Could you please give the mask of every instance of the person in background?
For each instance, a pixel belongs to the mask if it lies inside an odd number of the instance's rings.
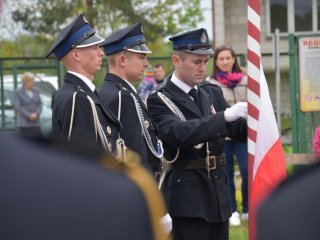
[[[242,71],[238,63],[236,55],[231,46],[222,45],[216,48],[214,54],[214,68],[212,78],[208,81],[222,88],[224,97],[229,105],[232,106],[239,102],[247,102],[247,78]],[[242,180],[241,186],[242,202],[242,221],[248,221],[248,171],[247,148],[247,143],[237,141],[227,137],[224,147],[224,152],[226,156],[226,167],[230,192],[231,196],[232,215],[229,220],[230,226],[240,226],[241,224],[240,217],[236,200],[236,189],[234,177],[235,177],[234,164],[234,156],[236,157],[239,167]]]
[[[315,130],[314,136],[313,139],[313,149],[316,156],[320,161],[320,126],[318,126]]]
[[[26,72],[21,76],[22,83],[22,87],[17,89],[14,93],[14,103],[16,111],[16,124],[20,133],[26,136],[31,137],[40,136],[41,134],[40,116],[42,109],[43,104],[41,100],[39,91],[33,88],[34,86],[35,76],[30,72]]]
[[[158,89],[164,86],[166,83],[168,79],[168,77],[166,77],[166,72],[163,64],[162,63],[158,63],[154,65],[154,77],[156,81],[158,84],[157,90]]]
[[[141,99],[145,101],[145,100],[150,93],[156,89],[158,85],[154,77],[154,73],[153,68],[154,67],[150,66],[145,69],[143,79],[138,88],[137,87],[137,92]]]
[[[81,142],[90,145],[94,145],[99,147],[121,159],[122,155],[121,142],[123,143],[119,137],[121,129],[121,125],[116,118],[107,107],[102,104],[95,89],[93,82],[95,73],[101,69],[103,56],[103,52],[98,45],[104,41],[90,25],[84,16],[81,13],[77,18],[60,31],[55,41],[48,52],[47,57],[53,53],[66,67],[68,71],[65,75],[64,79],[64,83],[54,96],[53,103],[52,126],[52,132],[54,136],[74,142]]]
[[[141,83],[138,88],[138,92],[141,98],[144,100],[147,98],[150,93],[162,87],[166,84],[167,81],[166,72],[163,64],[159,63],[158,63],[154,65],[153,66],[153,79],[144,79]]]
[[[175,240],[207,240],[211,239],[220,240],[229,240],[229,224],[228,220],[231,215],[230,199],[225,168],[225,157],[223,153],[223,145],[227,136],[243,141],[247,140],[247,104],[240,102],[229,108],[219,87],[203,81],[209,58],[213,54],[206,29],[201,28],[180,34],[169,39],[173,44],[173,50],[172,61],[175,67],[173,74],[164,87],[149,95],[147,102],[149,112],[159,129],[159,136],[163,142],[165,151],[164,157],[169,165],[161,187],[167,204],[169,213],[173,221],[173,236]]]

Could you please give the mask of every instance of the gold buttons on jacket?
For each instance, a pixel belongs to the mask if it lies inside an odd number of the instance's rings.
[[[110,133],[112,132],[110,126],[107,126],[106,130],[108,134],[112,134]]]

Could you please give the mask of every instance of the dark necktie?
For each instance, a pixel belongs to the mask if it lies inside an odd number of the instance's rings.
[[[194,101],[200,109],[200,102],[197,90],[193,88],[189,91],[189,92],[188,94],[192,97]]]

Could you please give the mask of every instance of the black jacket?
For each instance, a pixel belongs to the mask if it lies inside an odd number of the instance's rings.
[[[1,153],[0,170],[0,239],[13,240],[21,239],[28,240],[68,240],[72,239],[83,240],[101,240],[112,239],[123,240],[132,239],[151,240],[155,239],[151,223],[148,203],[140,187],[129,178],[126,170],[116,170],[96,164],[92,159],[100,159],[104,156],[104,161],[113,162],[112,158],[99,153],[96,148],[92,149],[73,144],[68,154],[59,148],[62,143],[46,139],[28,139],[0,133],[0,149]],[[11,151],[13,145],[20,151]],[[156,187],[149,183],[148,188]]]
[[[320,201],[320,196],[318,188],[320,180],[320,164],[318,161],[316,164],[312,164],[306,169],[294,174],[284,181],[268,196],[257,210],[257,240],[298,240],[303,239],[314,240],[318,240],[320,237],[319,218],[320,212],[318,205]]]
[[[157,147],[157,129],[150,116],[144,102],[141,99],[138,95],[128,84],[128,83],[116,75],[108,73],[103,84],[99,90],[100,97],[105,105],[108,106],[115,116],[118,116],[119,100],[119,91],[121,91],[121,110],[120,121],[123,127],[122,137],[125,141],[127,147],[139,154],[142,160],[143,165],[155,172],[159,170],[160,161],[152,154],[142,133],[142,129],[139,120],[134,101],[131,94],[135,96],[141,107],[142,113],[145,120],[144,123],[148,130],[149,131],[153,146]]]
[[[180,152],[177,162],[183,162],[184,160],[205,159],[206,155],[206,149],[205,144],[199,151],[193,147],[198,144],[207,142],[209,143],[210,155],[218,156],[223,153],[224,140],[226,136],[234,137],[246,142],[247,133],[246,122],[243,118],[231,123],[225,123],[223,112],[228,106],[223,97],[221,89],[213,84],[205,83],[198,86],[199,97],[201,104],[201,111],[189,96],[169,80],[165,86],[159,91],[169,98],[180,109],[187,121],[180,120],[164,103],[159,97],[156,92],[150,95],[147,101],[149,112],[159,128],[159,136],[163,140],[165,149],[165,157],[170,160],[175,156],[178,147]],[[215,223],[220,222],[227,221],[231,214],[229,191],[227,184],[227,177],[224,167],[220,167],[210,172],[210,179],[206,169],[193,169],[189,170],[181,169],[168,171],[163,183],[162,188],[169,211],[170,215],[174,217],[193,217],[202,218],[209,222]],[[216,114],[212,114],[213,108]]]
[[[87,85],[83,81],[73,74],[67,73],[65,76],[65,82],[55,95],[53,103],[52,130],[53,135],[66,140],[68,136],[71,116],[73,97],[74,92],[77,92],[75,103],[73,124],[71,137],[70,141],[85,143],[94,146],[102,147],[99,137],[96,134],[93,117],[92,109],[87,96],[91,97],[95,104],[100,122],[107,138],[113,149],[114,150],[116,140],[118,139],[119,131],[121,131],[121,125],[116,118],[101,102],[96,93],[91,91]]]

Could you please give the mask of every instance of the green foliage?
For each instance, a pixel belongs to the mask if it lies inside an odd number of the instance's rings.
[[[101,35],[106,35],[118,28],[124,26],[138,22],[142,22],[147,33],[147,40],[154,41],[158,38],[162,38],[190,28],[195,27],[197,23],[203,19],[202,13],[200,9],[200,0],[128,0],[124,1],[104,0],[53,0],[49,1],[45,0],[37,0],[35,4],[26,4],[22,2],[19,6],[12,14],[14,21],[22,23],[24,29],[37,35],[44,35],[52,37],[68,22],[77,15],[82,12],[97,30]]]
[[[0,43],[2,47],[0,49],[0,56],[5,57],[30,57],[34,56],[41,57],[45,57],[46,54],[51,43],[51,40],[48,44],[48,39],[45,38],[41,36],[37,36],[35,37],[27,35],[22,35],[14,41],[2,40]]]
[[[287,170],[287,175],[289,176],[293,174],[294,172],[294,165],[292,164],[287,164],[286,168]]]
[[[284,154],[292,154],[293,152],[292,145],[283,145],[283,148]]]

